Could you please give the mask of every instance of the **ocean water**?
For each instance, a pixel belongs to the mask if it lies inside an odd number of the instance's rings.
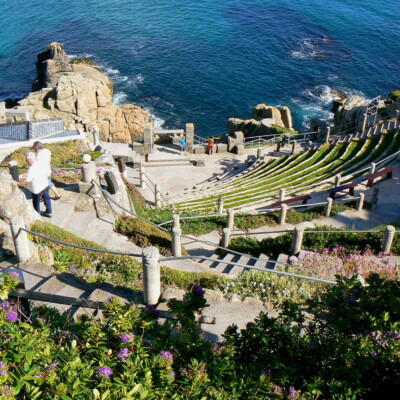
[[[159,128],[183,128],[186,122],[195,123],[195,132],[202,136],[226,134],[226,122],[229,117],[249,118],[253,107],[260,103],[291,108],[296,129],[304,130],[313,115],[329,120],[332,89],[369,98],[380,95],[385,96],[391,91],[400,87],[400,30],[399,25],[400,1],[322,0],[282,0],[278,2],[270,0],[201,0],[71,0],[67,1],[51,0],[0,0],[0,100],[27,95],[35,75],[36,54],[45,49],[50,42],[58,41],[64,44],[66,52],[72,57],[90,56],[110,75],[115,85],[114,101],[118,104],[130,102],[140,105],[150,110]]]

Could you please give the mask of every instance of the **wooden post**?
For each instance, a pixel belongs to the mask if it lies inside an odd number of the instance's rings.
[[[296,147],[296,145],[297,143],[295,139],[292,143],[292,149],[291,153],[292,155],[295,153]]]
[[[161,291],[160,275],[159,256],[159,250],[155,247],[148,247],[143,249],[142,253],[143,255],[142,266],[143,264],[143,279],[144,301],[146,305],[158,303]]]
[[[329,144],[330,137],[331,131],[331,127],[327,127],[327,129],[325,137],[325,144]]]
[[[376,163],[371,163],[369,171],[369,174],[371,174],[375,173],[376,167]]]
[[[280,188],[279,197],[279,201],[284,201],[285,199],[285,190],[287,189],[283,188]]]

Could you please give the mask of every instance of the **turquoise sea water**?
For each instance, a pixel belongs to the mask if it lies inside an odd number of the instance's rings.
[[[48,43],[55,41],[63,43],[68,54],[72,56],[90,56],[102,66],[115,82],[115,102],[120,103],[132,102],[150,109],[158,124],[166,128],[182,128],[186,122],[194,122],[197,134],[204,136],[224,134],[228,117],[248,118],[255,104],[264,103],[276,106],[288,105],[292,110],[296,129],[303,129],[314,114],[329,119],[330,89],[336,89],[352,95],[357,94],[369,98],[379,95],[385,96],[391,91],[400,87],[400,1],[322,0],[273,1],[269,0],[240,1],[236,0],[155,0],[151,1],[135,0],[17,0],[11,1],[0,0],[0,99],[20,96],[29,92],[35,73],[36,53],[45,49]]]

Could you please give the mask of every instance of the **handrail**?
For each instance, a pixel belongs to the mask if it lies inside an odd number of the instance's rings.
[[[11,218],[1,213],[0,214],[0,218],[3,218],[9,221],[11,221]]]

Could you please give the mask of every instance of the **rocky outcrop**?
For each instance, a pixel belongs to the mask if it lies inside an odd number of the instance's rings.
[[[335,101],[333,106],[334,114],[334,126],[336,132],[340,132],[348,130],[353,128],[357,129],[361,128],[364,120],[364,115],[367,111],[368,103],[366,100],[359,96],[356,96],[341,100]]]
[[[22,216],[28,229],[33,224],[35,220],[40,219],[39,214],[34,210],[30,201],[28,202],[24,194],[17,186],[12,183],[13,181],[11,176],[8,172],[4,171],[0,171],[0,213],[5,215],[11,218],[15,216]]]
[[[289,107],[285,106],[280,109],[264,104],[258,104],[252,111],[252,119],[245,120],[236,118],[230,118],[227,123],[228,134],[231,134],[237,131],[242,131],[246,137],[253,136],[259,136],[276,134],[286,130],[293,130],[293,125],[291,113]]]
[[[143,135],[143,127],[151,122],[149,112],[137,106],[129,104],[117,107],[112,102],[113,86],[109,77],[98,68],[90,63],[77,61],[70,63],[62,45],[53,41],[46,50],[38,54],[38,60],[36,64],[37,76],[33,85],[35,91],[29,94],[27,98],[20,100],[18,108],[28,110],[32,119],[41,119],[62,117],[67,129],[79,129],[90,130],[94,125],[98,126],[101,139],[105,141],[129,143]]]

